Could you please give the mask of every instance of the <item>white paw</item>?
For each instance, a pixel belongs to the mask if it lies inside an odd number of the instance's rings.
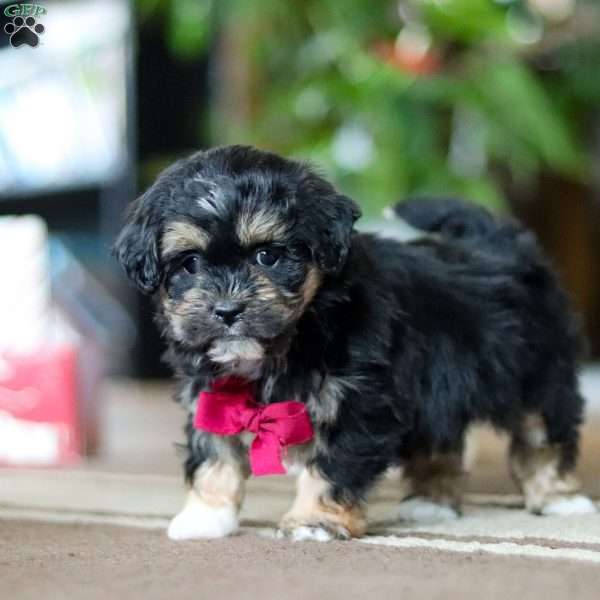
[[[213,507],[203,502],[199,499],[193,499],[188,502],[182,511],[173,518],[169,525],[167,533],[170,540],[182,540],[202,538],[217,538],[224,537],[236,531],[238,527],[238,521],[236,511],[233,506]]]
[[[286,537],[294,541],[312,541],[327,542],[333,540],[334,538],[333,534],[321,527],[304,526],[299,526],[286,533],[278,532],[278,537]]]
[[[560,498],[549,503],[541,511],[543,515],[558,515],[563,516],[593,514],[598,512],[594,504],[588,497],[581,495],[575,495],[568,497]]]
[[[450,506],[437,503],[431,500],[420,497],[415,497],[402,502],[399,506],[396,515],[399,520],[417,523],[424,523],[429,524],[443,521],[454,520],[459,517],[458,512]]]

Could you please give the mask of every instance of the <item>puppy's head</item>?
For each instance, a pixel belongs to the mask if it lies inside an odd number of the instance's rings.
[[[133,204],[115,246],[116,255],[129,276],[144,293],[158,295],[162,321],[169,339],[185,349],[198,352],[224,371],[236,372],[261,365],[264,358],[285,348],[295,330],[295,325],[317,292],[323,280],[338,273],[344,265],[350,247],[353,224],[361,213],[353,201],[337,193],[332,186],[304,165],[248,147],[232,146],[198,153],[175,164],[161,174],[154,185]]]

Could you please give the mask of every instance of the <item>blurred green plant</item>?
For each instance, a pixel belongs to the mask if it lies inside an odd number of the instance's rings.
[[[528,183],[545,169],[569,178],[586,179],[591,168],[586,139],[591,114],[600,99],[600,6],[592,0],[239,0],[137,0],[141,17],[160,14],[165,20],[169,46],[181,60],[211,49],[214,60],[215,87],[210,118],[211,143],[250,143],[320,164],[346,192],[360,199],[371,215],[402,196],[425,194],[461,195],[496,207],[503,207],[503,185]]]

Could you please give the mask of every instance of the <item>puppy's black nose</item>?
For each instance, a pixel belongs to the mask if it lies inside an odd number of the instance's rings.
[[[225,324],[230,325],[234,322],[240,313],[242,313],[245,307],[242,302],[232,301],[221,301],[214,306],[214,313],[217,318],[225,323]]]

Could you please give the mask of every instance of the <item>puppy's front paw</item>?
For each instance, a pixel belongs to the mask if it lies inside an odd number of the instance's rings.
[[[301,526],[288,530],[278,529],[277,537],[281,539],[286,538],[295,541],[312,541],[327,542],[333,540],[335,537],[330,531],[322,527],[314,526]]]
[[[320,520],[313,522],[307,522],[289,517],[284,517],[279,527],[277,534],[278,538],[285,538],[294,541],[312,541],[327,542],[335,539],[342,540],[346,540],[352,537],[351,533],[344,527],[340,524],[325,520]]]
[[[300,525],[290,528],[280,528],[277,533],[277,537],[281,539],[289,539],[293,541],[309,541],[328,542],[335,539],[342,540],[346,540],[351,538],[350,533],[344,528],[338,525],[332,524],[321,524],[319,525]]]
[[[183,540],[203,538],[220,538],[231,534],[237,530],[238,526],[237,512],[233,506],[212,507],[201,500],[197,498],[188,502],[182,511],[171,520],[167,533],[171,540]]]

